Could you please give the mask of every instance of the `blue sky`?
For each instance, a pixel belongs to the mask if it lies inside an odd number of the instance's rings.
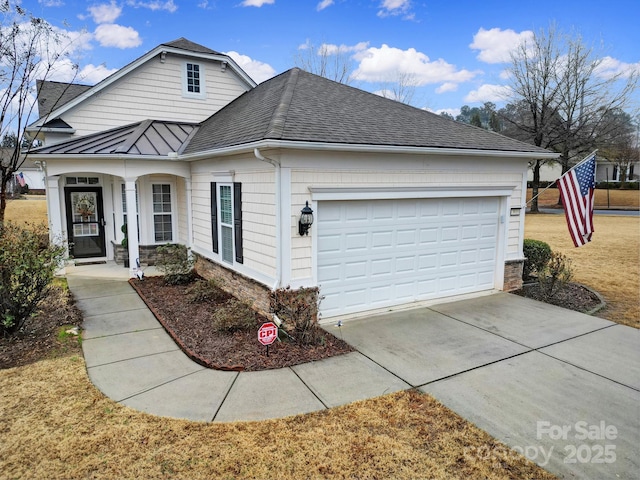
[[[72,57],[79,62],[84,83],[93,84],[161,43],[183,37],[230,55],[258,82],[291,68],[304,45],[326,46],[340,49],[352,59],[355,68],[353,85],[374,92],[383,89],[401,74],[410,75],[418,84],[412,102],[415,106],[436,111],[446,110],[455,113],[463,105],[479,105],[486,100],[501,104],[497,94],[505,83],[504,72],[510,49],[532,32],[548,28],[553,21],[560,30],[581,35],[585,44],[592,46],[606,60],[610,71],[640,71],[640,2],[636,0],[536,0],[497,1],[491,0],[254,0],[115,0],[91,2],[67,0],[22,0],[22,6],[60,28],[74,38]],[[64,80],[65,69],[61,68],[57,76]]]

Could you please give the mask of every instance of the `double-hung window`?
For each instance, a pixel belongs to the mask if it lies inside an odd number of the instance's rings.
[[[154,235],[155,242],[169,242],[173,241],[173,222],[172,213],[171,184],[152,184],[152,192]]]
[[[211,184],[211,214],[212,236],[212,247],[214,252],[219,254],[223,262],[233,265],[234,261],[243,264],[241,184],[239,183],[215,183]]]

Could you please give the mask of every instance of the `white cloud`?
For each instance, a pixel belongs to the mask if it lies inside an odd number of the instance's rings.
[[[104,47],[114,47],[122,49],[136,47],[141,45],[142,41],[139,36],[139,33],[131,27],[127,27],[115,24],[102,24],[97,27],[94,33],[96,40]]]
[[[469,45],[471,49],[480,51],[477,57],[480,61],[492,64],[509,62],[511,53],[521,44],[525,41],[531,40],[534,36],[533,32],[528,30],[518,33],[511,29],[503,30],[498,28],[494,28],[487,30],[480,28],[473,38],[473,42]]]
[[[484,84],[477,89],[470,92],[465,96],[464,101],[470,103],[481,102],[479,103],[490,102],[496,102],[505,101],[510,95],[511,91],[509,87],[504,85]]]
[[[369,42],[358,42],[360,43],[351,46],[345,45],[327,44],[325,43],[319,46],[318,53],[320,55],[334,55],[354,52],[355,53],[360,52],[368,48]],[[310,44],[308,43],[303,47],[302,45],[299,49],[304,49],[309,48]]]
[[[152,11],[163,10],[173,13],[178,9],[177,5],[174,2],[174,0],[168,0],[164,1],[158,0],[143,1],[135,0],[127,0],[127,5],[136,8],[146,8],[152,10]]]
[[[334,4],[334,0],[323,0],[319,2],[317,6],[317,11],[320,11],[325,9]]]
[[[458,116],[460,113],[460,108],[446,108],[442,109],[439,109],[434,111],[432,110],[428,110],[439,115],[443,113],[445,113],[450,115],[454,118]]]
[[[605,56],[596,68],[594,72],[596,75],[602,78],[607,79],[617,76],[627,78],[634,74],[640,76],[640,62],[636,63],[626,63],[608,56]]]
[[[60,0],[38,0],[39,1],[37,2],[45,7],[57,7],[64,6],[64,1]]]
[[[409,13],[411,6],[411,0],[383,0],[380,6],[381,10],[378,11],[377,15],[380,17],[392,16],[405,15],[405,18],[412,19],[413,15]]]
[[[113,0],[110,4],[100,4],[92,6],[87,9],[92,17],[94,22],[98,24],[107,23],[113,23],[120,15],[122,11],[122,7],[118,6]]]
[[[104,64],[96,65],[90,64],[83,67],[78,73],[76,81],[82,83],[94,85],[119,70],[117,68],[109,69]]]
[[[275,0],[243,0],[241,4],[241,6],[246,6],[261,7],[264,5],[270,5],[275,3]]]
[[[256,83],[260,83],[274,76],[276,72],[269,64],[254,60],[247,56],[234,51],[230,51],[225,53],[234,60]]]
[[[436,89],[436,93],[444,93],[448,92],[457,91],[458,87],[457,83],[450,82],[446,82]]]
[[[448,63],[442,59],[431,61],[427,55],[412,48],[404,50],[383,45],[379,48],[371,47],[356,53],[354,57],[360,64],[354,73],[353,78],[363,81],[372,82],[389,81],[403,75],[411,77],[416,86],[423,86],[427,84],[444,83],[457,84],[471,80],[479,72],[472,72],[464,69],[459,70],[453,65]],[[451,89],[451,85],[445,87]]]

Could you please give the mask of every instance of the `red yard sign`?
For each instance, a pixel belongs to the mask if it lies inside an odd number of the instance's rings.
[[[276,325],[271,322],[267,322],[260,327],[258,331],[258,339],[260,343],[266,346],[270,345],[275,341],[278,336],[278,329]]]

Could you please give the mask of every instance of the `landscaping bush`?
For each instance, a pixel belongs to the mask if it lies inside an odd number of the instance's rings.
[[[36,314],[38,305],[48,294],[51,283],[56,271],[61,265],[67,250],[63,245],[58,245],[49,243],[45,225],[30,225],[23,227],[8,222],[0,225],[0,331],[4,336],[16,333],[21,329],[28,318]]]
[[[183,285],[191,282],[194,277],[193,267],[195,262],[189,255],[187,249],[184,245],[172,244],[168,244],[158,248],[155,266],[164,274],[165,282],[170,285]]]
[[[194,284],[189,287],[186,291],[188,298],[191,303],[202,303],[209,302],[213,303],[222,301],[229,295],[219,287],[217,280],[213,279],[208,280],[198,279]]]
[[[216,329],[223,332],[245,331],[257,327],[256,313],[249,304],[241,301],[234,297],[226,301],[223,305],[214,312],[212,320]]]
[[[273,292],[270,302],[271,311],[287,324],[288,323],[292,325],[290,332],[297,342],[307,345],[317,345],[322,343],[324,339],[323,332],[317,325],[318,307],[318,288],[301,288],[295,291],[290,289],[290,286],[285,288],[281,288]]]
[[[549,299],[553,297],[564,289],[573,277],[573,273],[570,259],[564,255],[560,253],[553,252],[550,259],[538,273],[538,279],[540,291],[545,298]]]
[[[552,253],[550,246],[545,242],[532,239],[524,239],[523,250],[525,258],[523,269],[523,279],[528,279],[535,273],[539,273],[550,260]]]

